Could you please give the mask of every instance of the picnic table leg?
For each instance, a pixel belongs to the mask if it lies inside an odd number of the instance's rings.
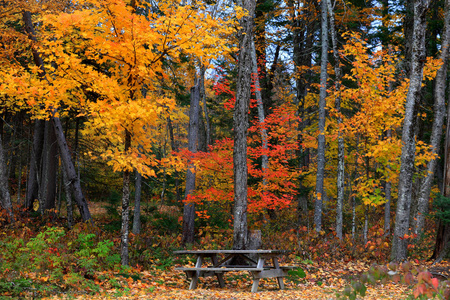
[[[253,273],[253,283],[252,287],[251,292],[257,292],[258,287],[260,279],[255,277],[255,273]],[[256,268],[263,268],[264,266],[264,258],[260,257],[259,257]]]
[[[278,284],[281,290],[284,290],[284,286],[283,277],[277,277]],[[278,258],[277,257],[273,257],[272,259],[273,263],[275,269],[280,269],[278,261]]]
[[[198,283],[198,279],[199,277],[200,271],[195,271],[191,280],[190,286],[189,289],[191,290],[196,289]],[[197,268],[201,268],[202,263],[203,259],[204,258],[200,255],[199,255],[196,262],[195,267]]]
[[[223,277],[223,273],[216,273],[216,274],[219,284],[220,287],[223,288],[225,287],[225,285]],[[218,265],[218,261],[217,254],[216,256],[215,254],[211,256],[212,262],[214,267],[219,267]]]

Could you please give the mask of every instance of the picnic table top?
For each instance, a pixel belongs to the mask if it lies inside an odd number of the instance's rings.
[[[287,254],[291,252],[293,252],[289,250],[180,250],[172,252],[175,254],[195,254],[199,255],[204,254],[278,254]]]

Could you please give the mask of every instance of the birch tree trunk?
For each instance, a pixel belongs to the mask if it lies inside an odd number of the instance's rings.
[[[327,1],[321,1],[321,22],[322,26],[321,31],[321,39],[322,45],[320,83],[319,115],[318,125],[319,129],[318,141],[317,160],[316,192],[314,218],[315,230],[319,233],[322,229],[322,201],[324,194],[325,157],[325,120],[326,116],[327,74],[328,52],[328,34]]]
[[[449,50],[450,26],[450,1],[446,0],[445,8],[445,16],[444,29],[442,39],[440,59],[442,60],[443,64],[437,73],[435,80],[435,87],[434,94],[435,98],[434,111],[434,117],[430,142],[433,154],[439,155],[441,137],[445,114],[445,94],[447,74]],[[432,183],[434,178],[437,162],[437,158],[429,161],[427,165],[427,171],[425,177],[422,181],[419,191],[418,202],[418,206],[416,220],[415,233],[418,234],[422,233],[425,221],[425,216],[428,211],[428,206]]]
[[[239,41],[238,75],[237,82],[236,100],[233,117],[234,139],[233,161],[234,173],[234,224],[233,247],[236,250],[245,249],[248,236],[247,213],[247,177],[248,173],[247,162],[247,145],[248,111],[251,93],[252,53],[253,31],[253,20],[255,9],[255,0],[242,0],[237,3],[249,12],[248,14],[240,19],[241,30],[238,35]]]
[[[197,81],[195,86],[191,88],[191,98],[189,116],[188,146],[188,150],[193,153],[197,153],[197,147],[199,120],[200,89],[198,82]],[[182,240],[183,244],[191,244],[194,242],[195,224],[194,225],[195,217],[195,203],[184,203]],[[186,177],[185,199],[195,190],[195,183],[196,177],[195,172],[191,171],[195,167],[193,163],[188,162],[188,167]]]
[[[129,265],[129,253],[128,249],[129,229],[129,223],[130,185],[130,171],[126,169],[123,172],[123,187],[122,196],[121,229],[121,263],[124,267]],[[125,130],[124,152],[127,153],[131,145],[131,133],[126,128]]]
[[[334,69],[335,71],[335,90],[338,94],[336,95],[335,104],[338,132],[338,156],[337,179],[337,195],[336,218],[336,233],[338,238],[342,240],[343,234],[343,212],[345,168],[345,147],[343,135],[340,126],[342,123],[342,119],[340,110],[341,104],[341,97],[340,92],[342,75],[342,71],[340,65],[340,59],[337,44],[337,38],[336,27],[333,9],[331,4],[331,0],[327,0],[328,9],[330,18],[330,31],[332,39],[332,46],[335,63]]]
[[[414,131],[417,111],[423,76],[423,68],[426,57],[425,50],[426,14],[430,0],[416,0],[414,6],[414,28],[413,39],[412,60],[410,82],[405,107],[405,115],[402,132],[402,150],[398,189],[398,197],[393,242],[392,240],[391,259],[394,261],[403,261],[407,259],[407,249],[408,239],[403,238],[408,232],[413,178],[415,154],[415,144],[416,146]]]

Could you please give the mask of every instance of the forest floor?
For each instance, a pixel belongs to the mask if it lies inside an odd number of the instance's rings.
[[[23,289],[18,299],[200,299],[335,299],[339,297],[352,300],[352,296],[343,297],[343,291],[355,282],[360,282],[362,276],[376,263],[373,255],[357,258],[345,259],[346,255],[341,254],[347,251],[338,243],[335,248],[329,248],[332,252],[322,251],[323,245],[316,245],[311,251],[325,253],[325,256],[305,260],[295,254],[280,261],[280,265],[298,265],[304,272],[303,276],[291,275],[284,278],[285,290],[279,290],[276,279],[261,279],[257,293],[251,293],[252,279],[250,274],[242,272],[230,272],[225,274],[225,288],[220,288],[215,277],[201,278],[197,290],[189,291],[189,281],[183,272],[174,270],[176,267],[190,265],[194,261],[173,257],[171,245],[179,236],[170,234],[156,234],[148,229],[145,235],[138,240],[138,236],[132,237],[134,249],[146,249],[149,258],[143,256],[137,267],[131,268],[126,272],[115,270],[103,269],[84,278],[95,286],[95,292],[89,289],[89,285],[67,284],[66,275],[59,279],[59,283],[51,282],[49,273],[39,275],[28,271],[20,271],[21,278],[32,280],[33,285]],[[364,299],[404,299],[411,298],[418,284],[414,279],[406,284],[404,278],[394,281],[392,277],[385,277],[383,281],[377,280],[371,284],[366,284],[367,288]],[[48,221],[31,219],[26,215],[22,221],[16,223],[18,227],[8,228],[4,235],[23,237],[43,230],[45,226],[51,225]],[[433,266],[428,262],[412,257],[411,268],[428,269],[440,282],[450,278],[450,263],[446,262]],[[102,226],[113,224],[105,208],[105,203],[93,203],[90,207],[96,222]],[[117,229],[109,229],[102,227],[100,240],[107,239],[114,240],[114,244],[120,244]],[[2,292],[2,284],[12,282],[10,271],[0,272],[0,299],[12,299],[5,296],[10,292]],[[199,246],[210,247],[217,240],[204,240]],[[69,233],[60,242],[61,247],[70,240]],[[173,211],[168,207],[161,207],[167,212],[176,216],[178,212]],[[379,265],[389,266],[384,259],[377,259]],[[289,246],[282,246],[276,240],[274,244],[289,250]],[[41,286],[42,293],[31,292]],[[341,253],[340,258],[335,257],[334,253]],[[61,219],[51,226],[57,226]],[[350,291],[356,290],[354,284]],[[220,247],[228,247],[216,243]],[[156,215],[150,215],[154,219]],[[121,224],[116,220],[117,225]]]
[[[183,272],[175,271],[173,267],[168,270],[162,270],[140,271],[140,280],[134,280],[130,278],[122,280],[127,284],[128,288],[117,290],[106,284],[102,288],[101,292],[97,295],[75,294],[54,296],[46,299],[212,299],[336,299],[338,293],[350,284],[350,280],[367,271],[371,265],[367,262],[358,262],[340,263],[336,262],[324,266],[312,265],[305,269],[306,277],[298,281],[289,277],[285,279],[286,290],[279,290],[275,279],[262,279],[257,293],[250,293],[252,281],[248,274],[228,272],[225,276],[226,288],[219,288],[216,278],[201,278],[198,289],[192,291],[188,289],[189,283]],[[413,292],[412,287],[401,283],[388,282],[384,284],[378,283],[367,286],[366,296],[362,299],[407,299]],[[448,276],[450,268],[450,263],[444,262],[428,270],[438,270],[443,276]]]

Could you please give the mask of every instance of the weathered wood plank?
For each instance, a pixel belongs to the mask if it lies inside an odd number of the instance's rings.
[[[252,271],[252,272],[255,278],[274,278],[287,276],[287,271],[285,271],[281,269],[269,269],[271,270],[255,271],[256,270]]]

